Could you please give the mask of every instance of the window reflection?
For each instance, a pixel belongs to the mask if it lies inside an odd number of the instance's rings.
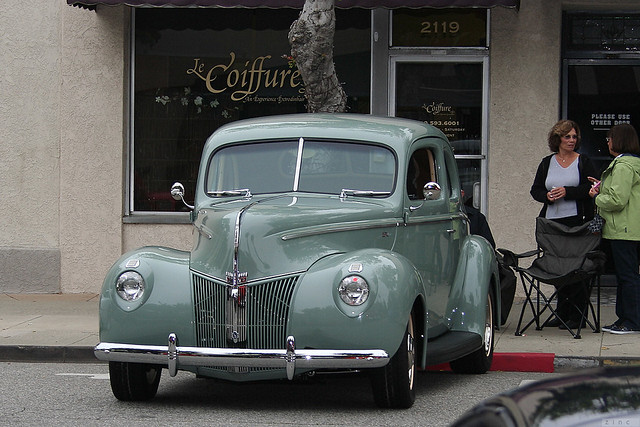
[[[132,182],[130,212],[162,212],[186,209],[170,197],[169,188],[174,181],[183,182],[186,191],[185,200],[193,200],[201,152],[205,141],[218,127],[239,119],[278,114],[306,112],[306,105],[301,80],[293,63],[287,57],[290,51],[287,35],[292,22],[298,17],[299,11],[294,9],[146,8],[136,8],[135,15],[133,98],[133,129],[131,165]],[[339,10],[337,14],[334,54],[336,69],[348,97],[348,107],[351,112],[369,113],[370,94],[370,11],[362,9]]]

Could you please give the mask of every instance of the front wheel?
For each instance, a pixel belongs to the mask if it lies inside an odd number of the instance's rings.
[[[139,401],[150,400],[156,395],[161,375],[162,368],[160,366],[123,362],[109,362],[109,366],[110,382],[113,394],[118,399],[124,401]]]
[[[414,382],[416,370],[416,352],[414,343],[415,335],[413,316],[413,312],[409,319],[405,334],[399,348],[386,366],[375,369],[372,373],[371,380],[375,403],[380,407],[387,408],[408,408],[412,406],[415,400],[415,387]]]
[[[485,322],[483,344],[481,348],[470,354],[457,360],[451,361],[450,366],[453,371],[457,373],[470,374],[479,374],[486,373],[490,368],[492,363],[494,346],[494,324],[493,301],[492,292],[487,293],[487,302],[485,310]]]

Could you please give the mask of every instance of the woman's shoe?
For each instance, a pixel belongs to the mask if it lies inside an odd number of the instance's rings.
[[[609,332],[613,334],[636,334],[640,333],[640,331],[631,329],[624,325],[614,325]]]
[[[619,319],[617,321],[612,324],[603,327],[600,329],[604,332],[612,332],[613,329],[617,329],[622,323]]]

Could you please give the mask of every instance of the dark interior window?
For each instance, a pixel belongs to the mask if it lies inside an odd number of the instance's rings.
[[[184,210],[183,205],[170,198],[169,189],[173,182],[180,181],[185,185],[186,200],[193,200],[201,152],[205,141],[215,129],[227,123],[246,118],[306,111],[303,84],[295,66],[287,57],[291,53],[287,35],[292,22],[298,17],[299,11],[294,9],[217,9],[141,8],[135,10],[135,42],[132,162],[132,212],[154,211],[165,212]],[[370,85],[370,11],[362,9],[336,10],[336,32],[334,46],[334,58],[338,76],[348,96],[349,112],[369,113]]]
[[[407,193],[410,200],[420,200],[424,199],[423,190],[424,185],[429,182],[437,182],[434,156],[431,150],[424,148],[418,150],[413,153],[409,161],[406,184],[407,188]]]

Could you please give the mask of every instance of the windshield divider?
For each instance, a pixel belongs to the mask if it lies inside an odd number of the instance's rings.
[[[301,169],[302,158],[302,154],[304,142],[304,138],[300,137],[298,143],[298,149],[296,163],[296,167],[294,179],[293,192],[298,191]]]

